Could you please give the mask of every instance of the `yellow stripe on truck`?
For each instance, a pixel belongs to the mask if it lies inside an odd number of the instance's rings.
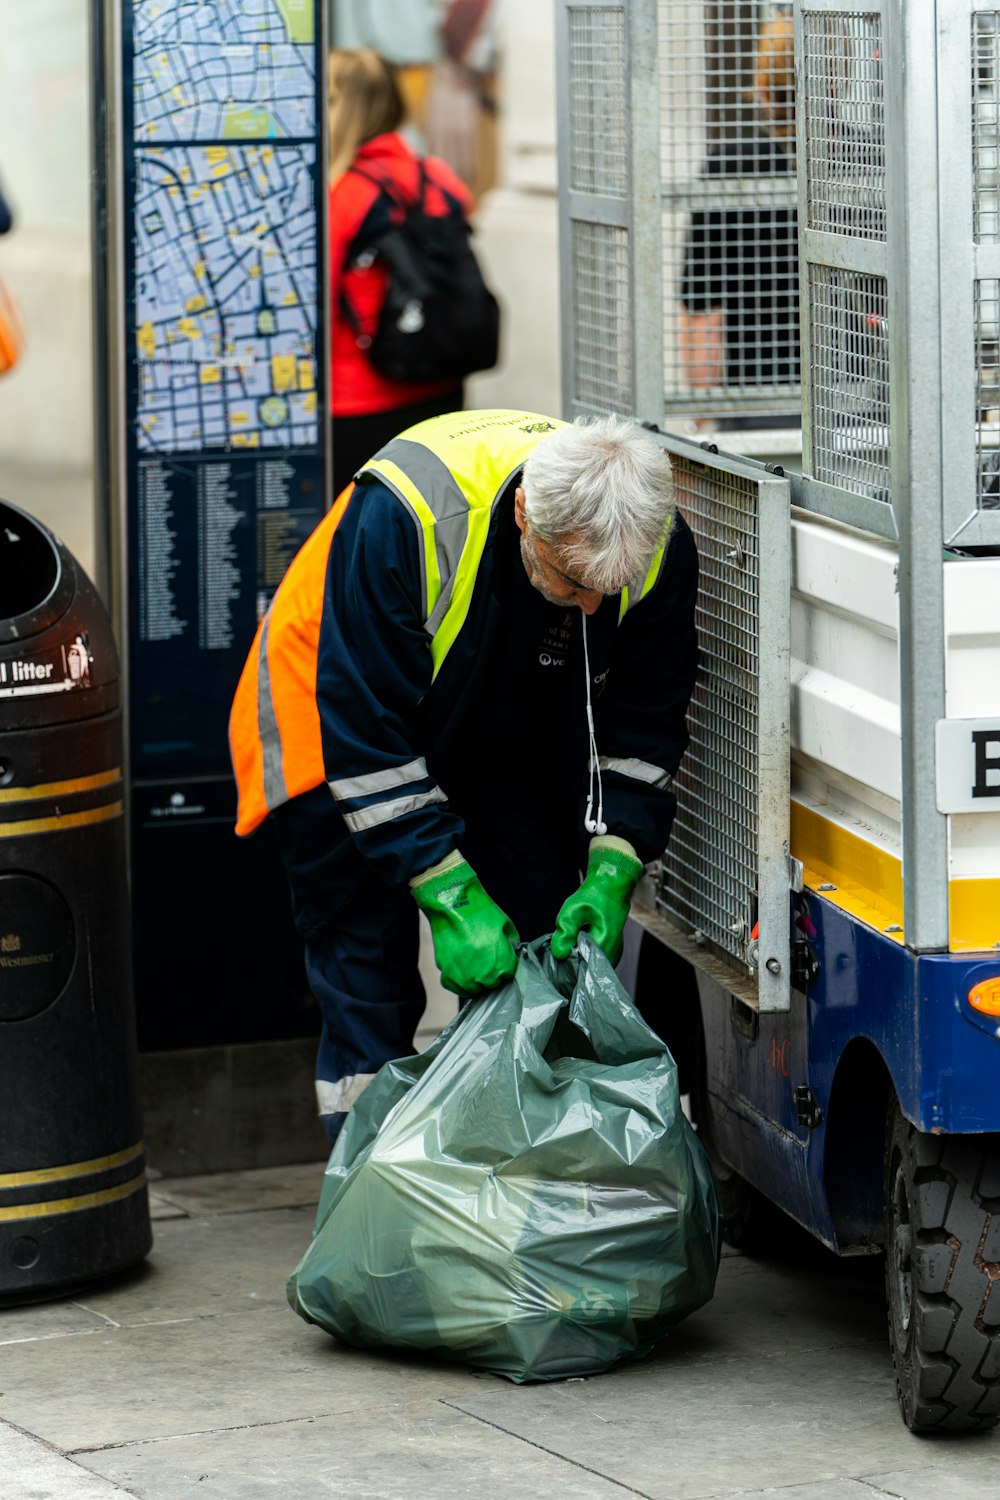
[[[980,878],[954,879],[949,882],[949,912],[950,952],[980,951],[985,949],[996,950],[1000,945],[1000,879]]]
[[[903,942],[903,891],[901,862],[894,854],[875,845],[794,800],[791,805],[791,854],[803,864],[805,885],[848,913],[899,942]],[[820,890],[823,885],[833,889]]]
[[[811,809],[793,801],[791,805],[791,853],[803,865],[805,885],[833,904],[900,943],[904,942],[903,921],[903,887],[901,861],[895,854],[872,843]],[[1000,944],[1000,878],[960,878],[949,881],[949,951],[956,953],[996,951]]]

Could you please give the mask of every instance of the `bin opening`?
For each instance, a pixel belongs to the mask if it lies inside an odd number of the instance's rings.
[[[0,501],[0,614],[4,618],[14,618],[34,610],[49,597],[57,583],[60,569],[59,557],[55,547],[46,533],[25,515]]]

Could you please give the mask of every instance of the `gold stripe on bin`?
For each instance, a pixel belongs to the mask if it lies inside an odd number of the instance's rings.
[[[89,810],[42,818],[28,819],[12,822],[0,823],[0,838],[14,838],[52,831],[59,831],[107,821],[123,815],[123,801],[117,801]]]
[[[119,783],[123,780],[121,766],[87,776],[20,787],[0,788],[0,805],[7,803],[45,799],[50,797],[76,795]]]
[[[78,1211],[99,1206],[123,1199],[141,1190],[147,1184],[144,1172],[126,1182],[115,1186],[68,1198],[4,1207],[0,1207],[0,1222],[21,1221]]]
[[[134,1160],[143,1153],[142,1141],[109,1155],[68,1164],[41,1168],[29,1171],[0,1174],[0,1190],[15,1187],[41,1184],[92,1175],[96,1173],[108,1171]]]

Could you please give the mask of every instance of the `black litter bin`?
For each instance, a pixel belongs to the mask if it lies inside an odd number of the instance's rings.
[[[100,597],[70,553],[48,530],[12,504],[0,501],[0,1299],[15,1300],[106,1275],[140,1260],[152,1245],[139,1111],[126,869],[119,664],[111,626]]]

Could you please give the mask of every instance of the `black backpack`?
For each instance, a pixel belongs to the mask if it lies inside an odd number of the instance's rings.
[[[442,189],[450,211],[441,217],[428,214],[425,207],[428,178],[421,160],[418,198],[413,202],[405,202],[393,185],[356,167],[348,169],[378,185],[380,193],[348,250],[347,267],[363,265],[378,257],[388,269],[388,289],[376,332],[368,339],[344,290],[340,295],[340,313],[354,332],[356,341],[379,372],[396,381],[432,381],[463,377],[495,366],[498,356],[499,306],[486,285],[470,243],[471,230],[458,202]]]

